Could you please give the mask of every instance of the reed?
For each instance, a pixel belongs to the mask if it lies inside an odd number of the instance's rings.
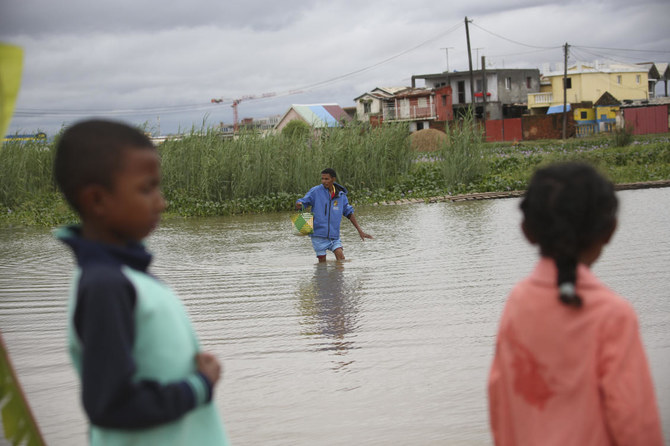
[[[407,127],[401,126],[384,126],[373,130],[361,125],[353,124],[340,128],[314,130],[306,137],[299,133],[261,136],[255,133],[243,133],[236,139],[224,139],[214,130],[191,134],[179,141],[167,141],[159,147],[162,159],[164,189],[170,194],[181,196],[185,195],[199,200],[220,201],[257,197],[279,192],[288,194],[303,193],[319,182],[319,173],[326,167],[334,167],[338,173],[338,180],[352,188],[381,188],[388,187],[409,170],[413,156],[409,144]]]
[[[455,121],[447,126],[447,140],[441,150],[441,163],[444,179],[448,186],[455,187],[461,184],[466,185],[477,181],[486,173],[487,169],[486,151],[483,133],[475,121],[471,111],[459,122]]]
[[[302,133],[263,136],[244,132],[235,140],[223,139],[215,129],[193,130],[181,140],[169,140],[159,146],[163,167],[163,191],[168,201],[168,214],[187,216],[209,216],[242,213],[292,210],[295,200],[320,181],[320,171],[327,166],[337,169],[339,182],[349,189],[350,202],[361,204],[408,198],[425,198],[439,195],[523,189],[535,168],[546,163],[565,160],[582,160],[597,166],[616,182],[628,182],[670,179],[670,134],[635,136],[631,145],[617,147],[610,136],[565,141],[532,141],[516,143],[484,143],[481,134],[468,119],[461,125],[448,128],[448,143],[434,156],[418,156],[411,151],[407,126],[388,124],[376,129],[362,124]],[[52,226],[74,221],[78,218],[71,212],[55,188],[52,177],[52,162],[55,143],[29,142],[6,142],[0,149],[0,224],[15,224]]]
[[[55,189],[52,173],[53,155],[52,145],[39,141],[7,141],[0,149],[0,203],[9,209],[36,196],[53,193]]]

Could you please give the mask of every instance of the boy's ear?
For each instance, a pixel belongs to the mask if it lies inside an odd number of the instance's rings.
[[[537,244],[537,240],[535,238],[529,231],[527,227],[525,219],[524,219],[521,224],[521,228],[524,235],[527,240],[533,245]]]
[[[79,207],[82,211],[83,214],[90,216],[101,216],[104,212],[105,195],[106,191],[102,185],[96,184],[90,184],[83,187],[79,193]]]

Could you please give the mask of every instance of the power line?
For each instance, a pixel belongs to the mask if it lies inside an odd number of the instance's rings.
[[[545,49],[552,49],[561,48],[561,46],[553,46],[549,47],[545,46],[540,46],[532,45],[513,40],[488,30],[478,25],[473,22],[470,23],[474,26],[494,36],[507,41],[518,45],[525,46],[530,48]]]
[[[582,48],[602,50],[620,51],[631,52],[637,52],[660,53],[666,53],[670,54],[670,51],[664,50],[649,50],[629,49],[615,48],[599,47],[581,46],[577,46],[578,48]]]
[[[177,113],[210,109],[212,104],[185,104],[181,105],[141,108],[118,110],[92,109],[51,109],[17,108],[13,116],[20,117],[75,116],[97,114],[122,115],[131,115],[163,113]],[[269,99],[301,93],[344,80],[351,77],[376,68],[422,47],[457,30],[462,25],[460,22],[445,31],[438,34],[410,48],[373,64],[335,77],[307,85],[301,88],[291,90],[268,97],[260,96],[247,99],[249,100],[258,100]],[[223,103],[232,102],[232,100]]]
[[[458,23],[446,31],[431,38],[397,54],[378,62],[368,66],[342,75],[302,87],[300,90],[307,90],[316,87],[339,81],[372,69],[385,64],[404,55],[453,32],[462,26],[462,23]]]

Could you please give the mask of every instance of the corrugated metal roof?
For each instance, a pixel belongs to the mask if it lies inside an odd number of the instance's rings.
[[[550,106],[545,114],[563,113],[564,109],[563,103],[562,105],[558,105]],[[567,103],[569,104],[566,104],[566,111],[570,111],[571,109],[571,104]]]
[[[350,120],[349,116],[338,104],[315,104],[307,105],[295,104],[291,106],[307,123],[316,128],[325,127],[337,127],[342,120]]]

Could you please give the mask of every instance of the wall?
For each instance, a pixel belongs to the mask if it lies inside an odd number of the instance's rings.
[[[584,97],[588,96],[595,99],[586,99],[584,100],[596,101],[606,90],[620,101],[627,99],[648,99],[648,72],[599,73],[590,74],[584,78],[583,85]],[[621,85],[617,81],[617,76],[621,76]],[[640,75],[640,81],[639,84],[635,78]]]
[[[527,98],[529,93],[535,93],[540,91],[539,70],[535,69],[521,70],[503,70],[498,70],[497,87],[498,90],[497,95],[499,101],[504,104],[527,103]],[[507,90],[505,78],[511,78],[511,88]],[[527,89],[527,78],[531,77],[531,87]]]
[[[633,134],[637,135],[668,132],[668,105],[662,105],[658,106],[643,107],[629,108],[623,108],[622,110],[626,127],[629,125],[633,127]]]
[[[449,86],[439,87],[435,92],[435,108],[438,121],[449,121],[453,120],[453,99],[452,88]],[[444,100],[443,102],[443,96],[445,96]]]
[[[617,113],[619,109],[619,106],[596,106],[595,109],[596,116],[596,120],[601,121],[608,120],[615,120]]]
[[[547,115],[535,115],[522,117],[522,124],[523,140],[552,139],[562,139],[562,123],[563,117],[561,113]],[[575,136],[575,126],[574,119],[571,113],[568,113],[567,120],[567,137],[571,137]]]
[[[368,121],[371,115],[375,115],[381,113],[381,100],[371,95],[365,95],[356,102],[356,113],[359,121]],[[369,113],[364,113],[364,102],[368,102],[369,100],[371,109]]]
[[[574,116],[575,121],[595,121],[596,119],[595,110],[592,108],[576,108],[573,113],[573,118]],[[582,115],[586,115],[583,118]]]
[[[586,101],[595,102],[607,91],[620,101],[627,99],[647,99],[647,72],[630,72],[608,73],[603,72],[585,73],[572,73],[568,72],[568,78],[571,79],[571,88],[567,89],[567,103],[585,102]],[[552,105],[562,104],[563,100],[563,76],[552,76],[550,79],[552,83],[551,89],[553,96],[553,101]],[[617,78],[620,74],[622,77],[622,84],[617,84]],[[636,75],[640,75],[640,83],[636,83]]]
[[[277,125],[276,127],[276,131],[280,131],[285,127],[287,123],[295,119],[298,119],[304,122],[305,122],[303,118],[292,108],[289,111]]]
[[[514,119],[488,120],[486,122],[486,142],[501,141],[518,141],[523,139],[522,122],[522,118],[512,118]]]

